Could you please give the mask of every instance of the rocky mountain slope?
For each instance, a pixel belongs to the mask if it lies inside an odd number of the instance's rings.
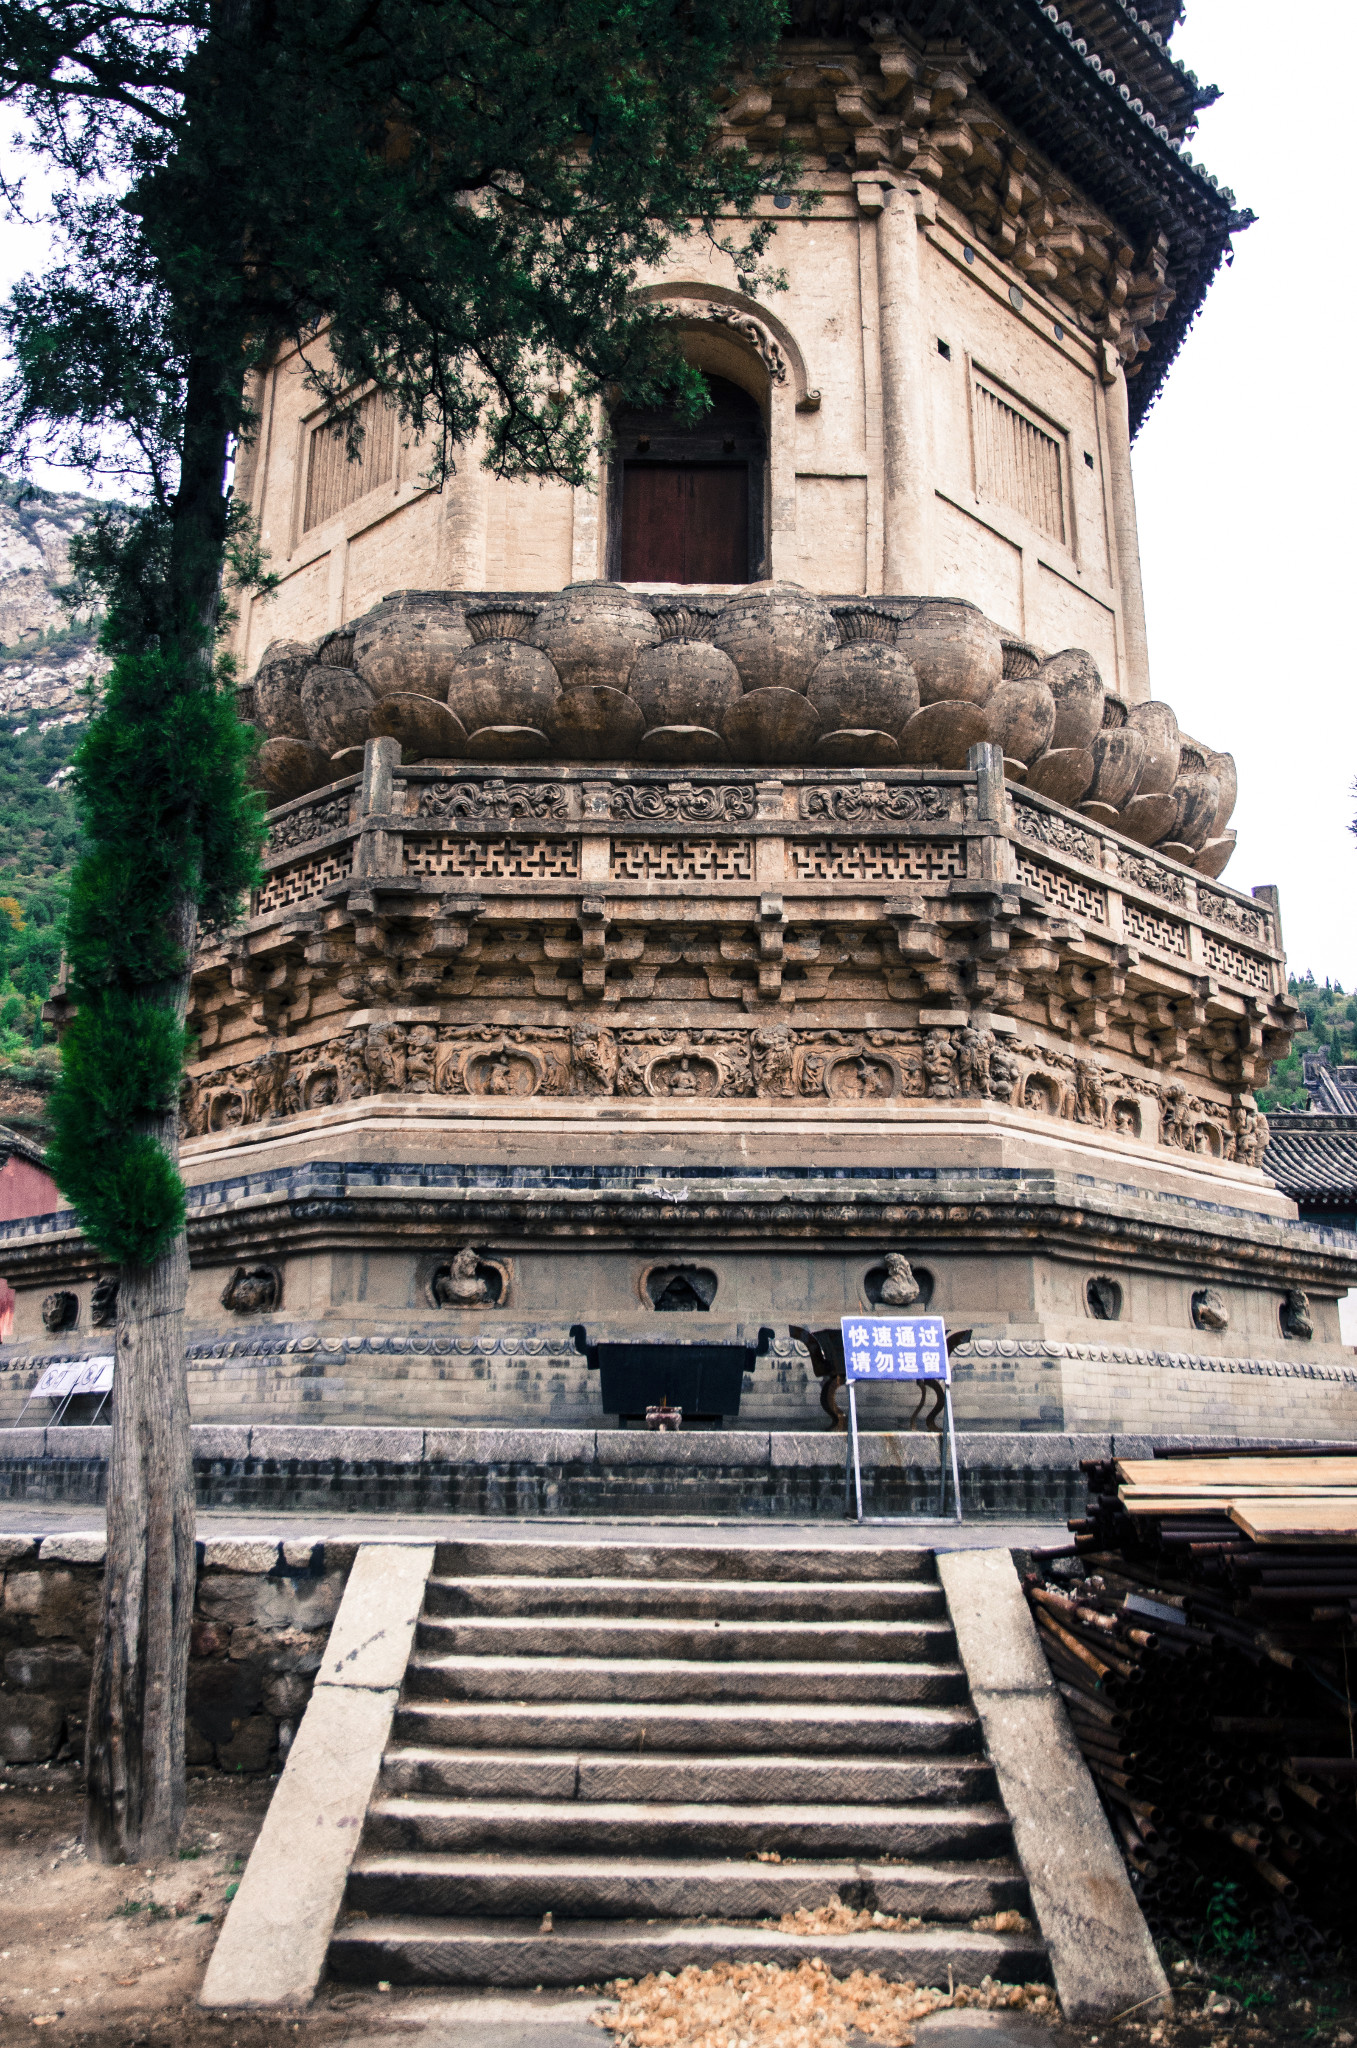
[[[78,494],[34,493],[15,480],[0,477],[0,715],[77,720],[83,715],[79,692],[89,677],[103,675],[108,664],[94,646],[94,624],[88,617],[73,616],[59,592],[70,576],[69,545],[92,509],[92,500]]]

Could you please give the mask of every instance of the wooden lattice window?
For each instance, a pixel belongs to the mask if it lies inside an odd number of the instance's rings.
[[[980,494],[1019,513],[1028,523],[1063,544],[1067,540],[1062,443],[1013,402],[976,377],[974,384],[974,410],[977,480]]]
[[[356,459],[349,459],[345,428],[325,419],[310,431],[303,531],[308,531],[328,520],[371,491],[394,480],[396,460],[397,414],[381,394],[373,391],[358,403],[358,423],[362,431],[360,451]]]

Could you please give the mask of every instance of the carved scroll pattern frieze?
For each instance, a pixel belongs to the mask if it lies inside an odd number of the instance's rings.
[[[504,777],[436,784],[420,790],[416,816],[427,819],[508,822],[519,818],[543,822],[565,821],[569,808],[566,786],[559,783],[508,782]]]
[[[575,840],[521,839],[465,840],[439,836],[407,835],[402,842],[405,872],[479,879],[540,880],[577,878],[579,873],[579,843]]]
[[[663,881],[749,881],[753,872],[753,846],[749,840],[618,839],[611,845],[611,874],[614,880]]]
[[[1261,944],[1267,942],[1268,934],[1266,921],[1263,915],[1224,893],[1198,886],[1198,907],[1202,915],[1233,930],[1242,938]]]
[[[1016,791],[1013,796],[1015,828],[1022,837],[1057,852],[1061,852],[1092,866],[1099,865],[1100,843],[1093,835],[1075,826],[1069,819],[1024,801]]]
[[[1266,959],[1247,953],[1209,934],[1203,934],[1203,955],[1207,967],[1223,977],[1261,991],[1268,991],[1271,986],[1271,965]]]
[[[350,798],[346,795],[295,811],[275,821],[269,832],[266,850],[266,857],[272,857],[314,840],[331,832],[347,828],[350,822]]]
[[[1187,890],[1186,877],[1164,864],[1121,848],[1118,853],[1118,872],[1121,877],[1135,886],[1166,901],[1185,908],[1187,904]]]
[[[1050,903],[1078,917],[1101,924],[1107,923],[1107,896],[1104,890],[1038,862],[1020,852],[1017,863],[1019,879],[1023,884],[1039,893]]]
[[[350,874],[352,865],[352,849],[346,845],[322,857],[284,868],[272,874],[256,895],[252,914],[259,916],[310,900],[319,895],[329,884]]]
[[[965,876],[965,849],[960,841],[861,840],[857,841],[821,839],[788,842],[787,854],[795,879],[803,881],[829,881],[936,880]]]
[[[851,825],[886,823],[929,823],[948,818],[951,807],[947,790],[938,787],[904,788],[866,782],[854,785],[803,788],[800,796],[801,816],[808,819],[822,818]]]
[[[1128,901],[1123,904],[1123,921],[1126,934],[1129,939],[1154,947],[1160,951],[1184,958],[1188,955],[1187,927],[1174,920],[1160,916],[1142,905]]]
[[[749,785],[696,785],[679,781],[666,786],[621,784],[609,791],[612,816],[638,822],[742,822],[753,818],[756,810],[756,791]]]
[[[1269,1130],[1248,1096],[1238,1091],[1228,1103],[1199,1098],[1178,1080],[1163,1084],[1078,1055],[974,1026],[862,1030],[797,1030],[781,1023],[723,1028],[615,1028],[599,1024],[511,1028],[378,1022],[305,1047],[275,1047],[256,1058],[200,1075],[185,1085],[183,1124],[186,1137],[200,1137],[378,1096],[436,1096],[511,1102],[537,1097],[624,1097],[689,1102],[757,1098],[772,1102],[878,1106],[889,1103],[985,1101],[1211,1157],[1260,1165]]]

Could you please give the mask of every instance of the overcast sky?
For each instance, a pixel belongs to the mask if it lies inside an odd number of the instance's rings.
[[[1154,692],[1172,704],[1185,731],[1234,753],[1239,764],[1238,849],[1225,878],[1239,888],[1278,883],[1291,967],[1357,987],[1357,841],[1349,831],[1357,757],[1351,600],[1353,407],[1344,397],[1351,290],[1333,222],[1334,198],[1346,189],[1347,122],[1318,109],[1300,133],[1292,113],[1284,117],[1278,71],[1280,18],[1269,0],[1192,0],[1172,47],[1204,80],[1220,84],[1225,97],[1204,115],[1192,150],[1259,216],[1220,275],[1134,451]],[[1350,75],[1357,52],[1357,22],[1346,0],[1316,0],[1306,13],[1306,41],[1333,80]],[[5,228],[0,282],[42,260],[44,237]]]
[[[1134,462],[1154,693],[1172,703],[1185,730],[1235,754],[1239,767],[1238,848],[1224,879],[1239,889],[1277,883],[1291,970],[1357,987],[1357,841],[1349,831],[1357,762],[1352,596],[1352,407],[1338,397],[1352,315],[1351,286],[1329,222],[1347,142],[1344,119],[1284,117],[1279,69],[1287,33],[1283,14],[1260,0],[1190,0],[1172,48],[1202,79],[1222,86],[1224,98],[1203,114],[1193,150],[1260,218],[1238,238],[1234,266],[1221,272],[1135,445]],[[1326,76],[1344,78],[1357,51],[1354,9],[1343,0],[1319,0],[1306,11],[1307,46],[1321,52]]]

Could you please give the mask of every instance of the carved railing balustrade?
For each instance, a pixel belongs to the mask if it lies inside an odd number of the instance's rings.
[[[190,1136],[317,1109],[369,1094],[814,1098],[844,1104],[977,1099],[1102,1124],[1124,1136],[1252,1164],[1265,1135],[1249,1091],[1288,1044],[1293,1022],[1272,892],[1247,898],[1004,779],[998,750],[975,747],[964,771],[400,764],[394,742],[377,742],[365,771],[273,812],[262,882],[240,926],[199,953],[191,1021],[201,1047],[186,1113]]]

